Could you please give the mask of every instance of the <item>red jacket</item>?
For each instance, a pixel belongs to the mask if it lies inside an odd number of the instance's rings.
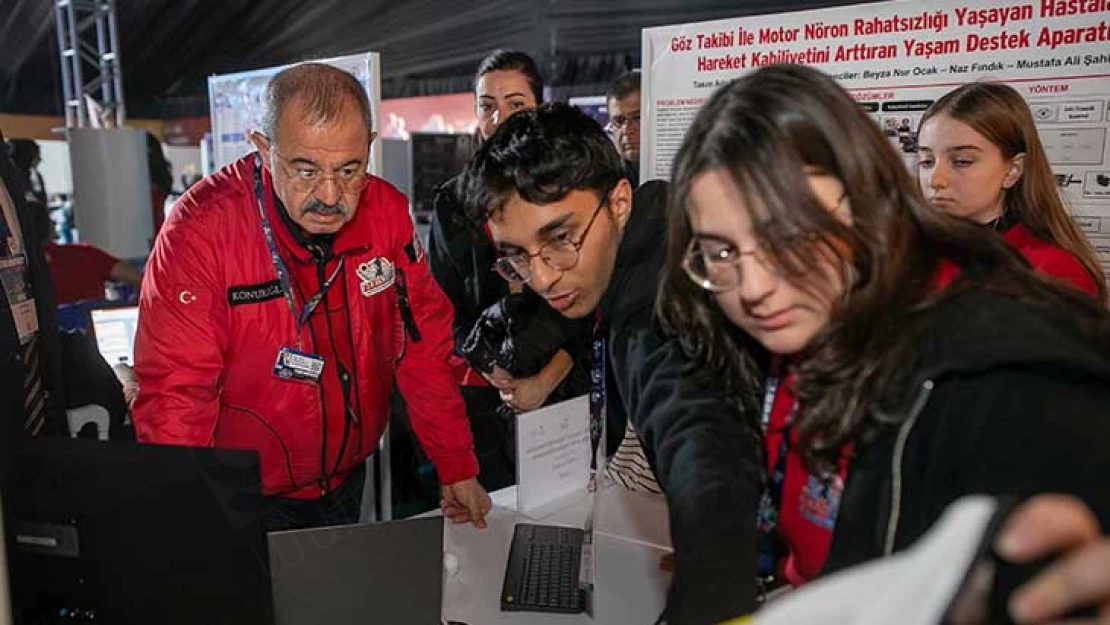
[[[1052,277],[1093,297],[1098,298],[1098,288],[1093,277],[1073,254],[1058,246],[1035,237],[1024,225],[1016,224],[1005,231],[1002,236],[1012,247],[1022,254],[1036,272]],[[937,288],[945,288],[960,274],[959,266],[945,258],[939,264],[935,284]]]
[[[451,307],[429,273],[421,247],[416,244],[405,197],[385,181],[371,177],[354,217],[337,235],[326,271],[329,276],[342,257],[345,262],[328,294],[297,337],[296,322],[279,285],[262,230],[254,184],[254,155],[243,158],[194,186],[178,202],[158,236],[144,279],[135,351],[140,393],[133,412],[139,440],[167,444],[256,449],[261,455],[264,494],[311,499],[336,486],[373,451],[388,421],[390,390],[394,380],[405,398],[413,428],[445,485],[476,476],[477,465],[463,402],[453,381],[448,359],[452,350]],[[315,262],[307,250],[296,243],[275,208],[269,174],[262,172],[266,208],[280,254],[291,275],[298,313],[317,290]],[[326,357],[321,382],[283,380],[272,372],[281,347],[294,347]],[[346,396],[355,417],[346,416],[336,357],[346,362],[354,381]],[[403,281],[416,327],[405,331],[398,288]],[[330,337],[350,340],[325,343]]]
[[[1002,236],[1021,253],[1038,272],[1054,277],[1094,297],[1098,298],[1098,287],[1093,277],[1074,255],[1058,246],[1037,238],[1022,225],[1018,224],[1008,229]]]

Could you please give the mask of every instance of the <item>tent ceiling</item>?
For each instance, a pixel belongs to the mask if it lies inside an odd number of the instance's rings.
[[[395,3],[378,0],[118,0],[119,41],[129,116],[168,117],[206,114],[206,76],[371,49],[382,53],[383,94],[388,97],[468,90],[474,65],[490,50],[500,47],[520,48],[536,56],[553,84],[607,81],[624,68],[640,64],[640,31],[642,27],[852,3],[841,0],[501,0],[409,0]],[[51,114],[62,112],[53,4],[51,0],[0,0],[0,111]]]

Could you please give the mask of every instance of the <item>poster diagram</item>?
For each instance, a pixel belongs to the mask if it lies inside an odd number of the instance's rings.
[[[248,140],[248,133],[261,127],[265,89],[271,78],[289,65],[274,67],[209,77],[209,99],[212,118],[212,157],[217,170],[255,150]],[[318,61],[346,70],[356,77],[366,91],[370,101],[374,131],[378,128],[378,114],[380,102],[380,74],[378,53],[368,52]],[[376,141],[371,151],[369,172],[380,175],[380,147]]]
[[[698,109],[717,87],[751,70],[775,63],[799,63],[813,66],[835,77],[874,118],[909,167],[916,163],[917,129],[922,114],[935,99],[968,81],[998,80],[1014,86],[1029,103],[1063,196],[1098,253],[1110,280],[1110,20],[1110,0],[1037,0],[1026,2],[995,0],[908,0],[651,28],[643,30],[642,137],[641,179],[669,178],[674,156]]]

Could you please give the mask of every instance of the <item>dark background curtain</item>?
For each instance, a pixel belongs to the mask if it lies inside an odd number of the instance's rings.
[[[639,63],[642,27],[850,4],[843,0],[632,0],[461,0],[313,0],[118,0],[119,42],[129,116],[169,118],[207,114],[207,76],[368,50],[381,52],[383,98],[465,92],[471,88],[472,72],[480,59],[496,47],[517,48],[534,55],[558,97],[601,93],[610,79]],[[53,0],[0,0],[0,113],[62,114],[61,94]]]

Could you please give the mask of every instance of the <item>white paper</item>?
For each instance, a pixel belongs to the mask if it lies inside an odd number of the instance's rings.
[[[587,395],[517,416],[517,434],[518,510],[525,514],[532,513],[569,496],[584,493],[588,482],[590,447],[589,434],[589,407]]]

